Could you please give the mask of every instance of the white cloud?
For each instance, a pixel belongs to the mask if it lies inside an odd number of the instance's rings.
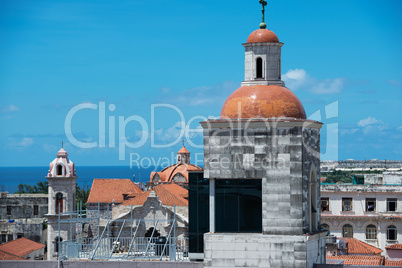
[[[174,140],[180,137],[193,138],[197,136],[202,136],[203,132],[202,128],[199,124],[196,128],[192,128],[187,124],[183,121],[177,121],[172,127],[165,129],[159,129],[155,130],[155,134],[158,139],[164,141]]]
[[[164,102],[173,103],[176,105],[191,106],[201,106],[222,105],[228,96],[240,86],[236,83],[231,81],[226,81],[217,85],[209,86],[205,86],[188,89],[175,93],[171,89],[162,88],[161,91],[162,95],[160,97]]]
[[[297,90],[298,89],[304,85],[308,83],[306,82],[310,79],[309,77],[304,69],[290,69],[286,74],[282,75],[282,78],[285,82],[287,87],[288,87],[293,90]]]
[[[379,122],[378,120],[373,117],[369,116],[368,118],[360,120],[357,124],[361,127],[366,127],[364,126],[375,124]]]
[[[286,74],[282,75],[282,79],[286,82],[286,86],[292,90],[304,89],[309,91],[315,94],[333,94],[341,92],[344,86],[345,78],[340,78],[328,79],[320,80],[309,76],[307,72],[303,69],[290,69]]]
[[[334,79],[327,79],[320,81],[314,86],[312,87],[311,92],[317,94],[331,94],[340,93],[342,90],[344,86],[344,79],[340,78],[336,78]]]
[[[382,134],[382,131],[386,128],[385,124],[381,120],[377,120],[376,118],[369,116],[370,117],[360,120],[357,124],[357,125],[363,128],[363,133],[366,134],[374,134],[372,133],[378,134]]]
[[[27,137],[25,137],[21,139],[13,138],[11,137],[7,139],[9,140],[8,145],[10,147],[27,147],[31,146],[34,142],[33,138]]]
[[[3,107],[2,106],[1,112],[4,113],[11,113],[19,111],[19,107],[18,107],[14,105],[8,105]]]

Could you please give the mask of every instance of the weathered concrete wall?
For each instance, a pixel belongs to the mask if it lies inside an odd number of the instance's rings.
[[[161,262],[151,261],[147,262],[133,261],[120,261],[122,262],[114,261],[63,261],[60,266],[60,268],[97,268],[101,267],[104,268],[203,268],[203,264],[195,262]],[[58,266],[57,261],[0,261],[0,268],[57,268]]]
[[[48,195],[44,194],[10,194],[2,193],[0,200],[0,220],[14,219],[14,220],[26,218],[43,218],[48,211]],[[38,215],[34,215],[34,206],[38,206]],[[7,207],[11,207],[11,215],[7,215]]]
[[[383,173],[384,179],[384,184],[395,185],[402,185],[402,172],[385,172]]]

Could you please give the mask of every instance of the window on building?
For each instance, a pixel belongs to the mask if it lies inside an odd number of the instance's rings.
[[[387,201],[387,211],[393,212],[397,211],[397,199],[395,198],[388,198]]]
[[[375,225],[368,225],[366,228],[366,239],[368,240],[372,239],[371,240],[377,239],[377,229]]]
[[[1,243],[4,243],[8,241],[6,240],[7,238],[7,234],[6,233],[2,233],[1,236]]]
[[[387,228],[387,240],[392,241],[396,241],[397,239],[397,230],[395,226],[392,225]]]
[[[59,193],[56,194],[56,204],[55,202],[56,208],[56,214],[62,213],[63,211],[63,194],[59,192]],[[59,210],[60,208],[60,212]]]
[[[33,215],[35,215],[35,216],[39,214],[38,211],[39,213],[39,209],[38,205],[34,205],[33,208]]]
[[[13,239],[13,234],[8,234],[7,237],[7,241],[12,241]]]
[[[342,211],[353,211],[353,199],[351,198],[342,198]]]
[[[327,224],[323,224],[321,225],[321,229],[323,229],[329,231],[330,229],[329,230],[329,225]]]
[[[262,179],[249,179],[245,180],[231,179],[228,180],[216,180],[215,185],[216,211],[215,209],[216,225],[216,232],[245,232],[262,233]]]
[[[24,237],[23,233],[17,233],[17,239],[20,238]]]
[[[263,78],[263,60],[261,58],[257,58],[256,61],[256,76],[257,74],[256,78]]]
[[[11,206],[7,206],[7,216],[11,216]]]
[[[56,175],[60,176],[61,174],[62,176],[63,166],[60,164],[56,166]]]
[[[322,197],[321,200],[321,211],[329,211],[329,198],[325,197]]]
[[[374,198],[366,198],[366,211],[368,212],[372,212],[376,211],[376,199]]]
[[[349,224],[345,224],[347,225],[344,225],[342,229],[342,233],[343,237],[348,237],[353,238],[353,227]]]
[[[57,237],[56,237],[54,242],[55,244],[55,253],[58,253],[59,251],[59,238]],[[64,240],[60,237],[60,242],[61,242]]]

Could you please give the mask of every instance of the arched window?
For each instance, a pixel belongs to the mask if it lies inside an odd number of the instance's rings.
[[[59,192],[59,193],[56,194],[56,203],[55,201],[56,209],[56,214],[62,213],[63,211],[63,194]],[[59,210],[60,207],[60,212]]]
[[[256,78],[263,78],[263,60],[261,58],[257,58],[256,61]]]
[[[58,253],[59,251],[59,237],[56,237],[54,242],[55,244],[55,253]],[[63,240],[60,236],[60,242],[64,241]]]
[[[317,231],[318,225],[317,201],[317,186],[315,168],[316,167],[312,166],[311,169],[309,181],[308,194],[308,205],[309,211],[308,209],[309,217],[309,232],[312,232]]]
[[[153,228],[155,227],[150,227],[145,234],[146,239],[147,238],[150,238],[152,236],[154,238],[156,238],[160,236],[160,234],[158,230],[156,229]]]
[[[328,224],[321,224],[321,228],[322,230],[326,230],[329,231],[330,229]]]
[[[342,236],[344,237],[348,237],[353,238],[353,227],[349,224],[347,224],[343,226],[342,231]]]
[[[391,225],[387,228],[387,240],[392,241],[398,240],[397,239],[397,230],[395,226]]]
[[[377,229],[375,225],[368,225],[366,228],[366,240],[370,240],[377,239]]]
[[[59,176],[63,175],[63,166],[60,164],[56,166],[56,175]]]

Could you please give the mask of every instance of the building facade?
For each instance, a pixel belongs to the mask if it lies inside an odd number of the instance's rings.
[[[23,237],[27,238],[36,242],[45,244],[47,239],[45,220],[46,220],[45,215],[48,211],[48,195],[44,194],[9,194],[6,192],[0,194],[0,225],[1,239],[0,243],[4,243],[10,241]]]
[[[402,239],[402,213],[401,215],[402,207],[401,197],[402,191],[402,185],[370,184],[329,184],[321,186],[321,205],[322,227],[330,231],[331,234],[340,237],[352,237],[358,239],[381,249],[385,252],[386,247],[393,244],[401,243]]]

